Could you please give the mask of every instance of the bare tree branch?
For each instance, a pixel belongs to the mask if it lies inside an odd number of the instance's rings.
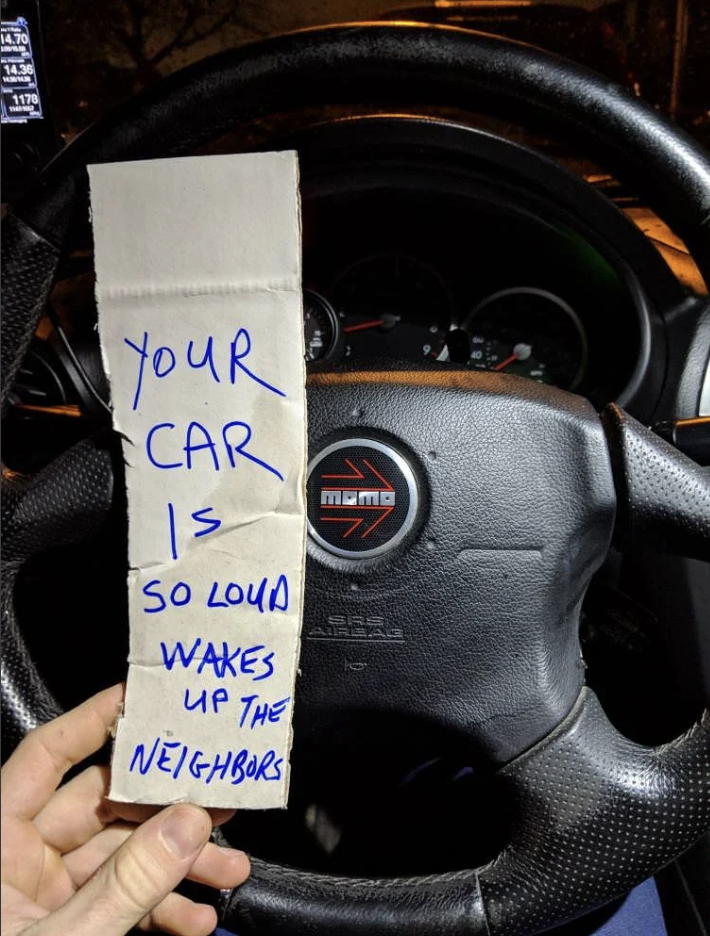
[[[134,59],[138,67],[144,67],[147,61],[143,27],[143,23],[147,15],[147,9],[142,0],[125,0],[132,28],[130,32],[124,30],[124,43]]]
[[[189,39],[190,45],[201,41],[216,33],[229,21],[234,18],[235,11],[230,8],[220,17],[207,27],[201,30],[196,25],[193,30],[193,34]]]
[[[72,0],[72,17],[64,16],[58,21],[71,42],[81,42],[82,50],[91,50],[88,59],[93,62],[105,61],[106,67],[133,73],[134,91],[157,77],[167,59],[176,52],[190,52],[192,47],[218,36],[231,21],[238,28],[240,41],[269,33],[268,29],[262,30],[264,16],[258,0],[151,0],[101,0],[102,14],[100,21],[95,15],[95,0]],[[60,0],[47,0],[48,5]]]
[[[173,39],[171,40],[149,57],[150,65],[156,66],[178,48],[182,47],[182,43],[196,21],[199,17],[201,12],[199,3],[193,3],[188,6],[186,14]]]
[[[191,4],[181,26],[173,38],[147,59],[154,68],[177,49],[186,49],[218,32],[225,24],[235,17],[235,5],[231,1],[226,11],[210,23],[200,29],[199,23],[204,10],[203,4],[199,2]]]
[[[235,11],[231,9],[227,11],[207,28],[202,30],[195,29],[195,40],[200,41],[217,32],[228,22],[234,18]]]

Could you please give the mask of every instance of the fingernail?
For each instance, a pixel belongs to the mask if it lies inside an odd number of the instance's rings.
[[[191,807],[181,807],[173,810],[168,813],[162,826],[161,833],[167,847],[177,858],[186,858],[190,856],[208,840],[210,829],[209,820],[206,813]]]
[[[248,860],[248,856],[244,851],[227,846],[218,846],[219,852],[228,857],[229,859],[236,860],[237,858],[241,860],[246,859]]]

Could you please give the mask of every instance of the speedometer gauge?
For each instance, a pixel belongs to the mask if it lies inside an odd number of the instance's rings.
[[[471,353],[468,365],[475,369],[504,372],[555,385],[565,389],[577,389],[584,376],[587,358],[587,338],[579,317],[567,303],[552,293],[536,288],[521,287],[500,291],[488,297],[476,307],[463,324],[471,339]]]
[[[468,365],[475,369],[498,371],[504,371],[538,381],[547,383],[554,382],[548,377],[547,364],[533,355],[533,346],[525,342],[518,342],[514,345],[491,338],[487,338],[481,334],[473,334],[471,338],[471,352]]]

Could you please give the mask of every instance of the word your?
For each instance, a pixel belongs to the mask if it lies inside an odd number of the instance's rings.
[[[283,758],[278,757],[272,748],[261,754],[250,753],[248,749],[205,755],[203,751],[198,749],[191,751],[188,746],[178,741],[165,741],[158,736],[147,754],[145,744],[140,743],[135,747],[129,767],[130,772],[137,770],[142,776],[154,769],[171,775],[176,781],[183,771],[209,786],[215,777],[232,785],[239,785],[247,780],[268,782],[282,780]]]
[[[252,344],[249,332],[244,328],[239,328],[227,348],[215,352],[214,336],[208,336],[197,350],[195,340],[189,340],[186,347],[177,352],[168,345],[163,345],[151,352],[149,333],[145,330],[139,345],[124,336],[124,343],[138,354],[137,371],[132,409],[137,410],[140,402],[145,376],[151,376],[157,380],[163,380],[175,372],[179,361],[182,366],[194,370],[201,370],[210,379],[219,384],[224,379],[234,386],[238,376],[243,375],[272,393],[284,397],[285,393],[257,376],[245,362],[251,352]]]
[[[241,675],[252,676],[252,681],[261,681],[269,678],[274,672],[273,660],[275,655],[273,651],[263,653],[267,648],[263,645],[257,645],[244,649],[240,647],[232,648],[223,640],[220,650],[211,640],[206,643],[202,652],[198,653],[203,646],[203,638],[197,637],[188,651],[180,640],[170,647],[164,641],[159,642],[164,666],[171,672],[176,665],[186,670],[191,668],[199,674],[210,667],[214,676],[221,679],[230,676],[235,678]]]
[[[256,608],[262,615],[268,607],[269,612],[279,611],[287,612],[289,603],[289,593],[287,576],[280,574],[274,586],[267,590],[269,581],[267,577],[262,578],[259,584],[249,582],[245,587],[235,581],[224,584],[213,581],[204,605],[209,608],[220,608],[235,607],[245,603]],[[144,613],[154,614],[162,612],[170,605],[174,607],[182,607],[190,604],[193,599],[193,589],[187,582],[181,581],[171,587],[166,598],[162,591],[163,585],[161,579],[152,579],[142,587],[144,597],[154,600],[154,604],[143,608]]]

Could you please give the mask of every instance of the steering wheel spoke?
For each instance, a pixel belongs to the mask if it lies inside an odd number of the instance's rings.
[[[615,405],[611,404],[603,411],[602,420],[607,436],[619,501],[615,538],[621,548],[639,545],[654,551],[669,553],[710,561],[710,472],[696,463]]]

